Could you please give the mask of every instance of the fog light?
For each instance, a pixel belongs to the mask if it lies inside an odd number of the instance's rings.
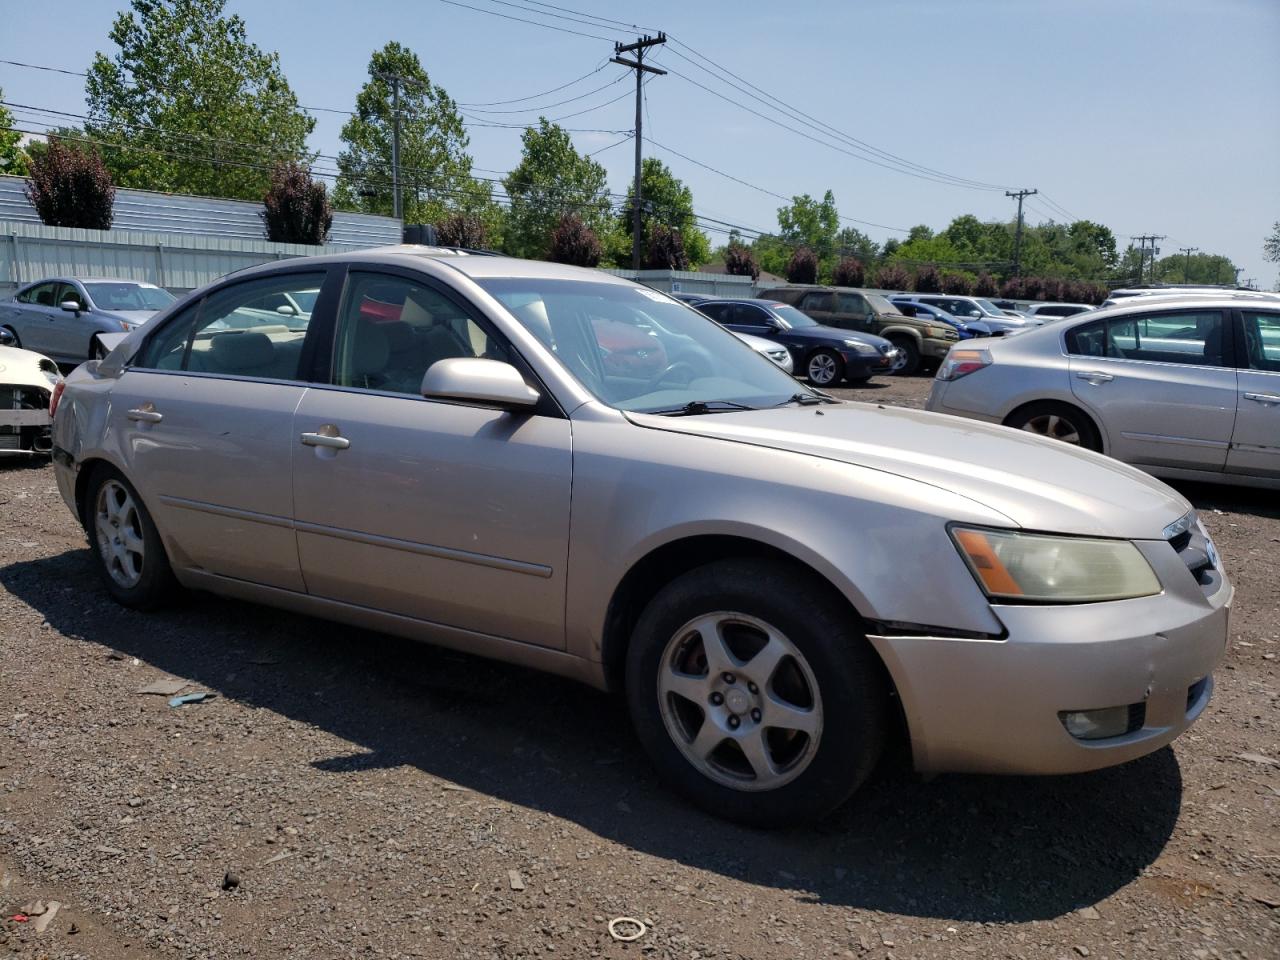
[[[1131,731],[1131,711],[1128,705],[1084,711],[1064,711],[1059,713],[1059,717],[1065,728],[1073,737],[1083,740],[1097,740],[1120,736]]]

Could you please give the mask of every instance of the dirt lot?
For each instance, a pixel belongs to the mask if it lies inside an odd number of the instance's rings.
[[[893,762],[829,822],[792,832],[758,833],[704,817],[660,788],[629,731],[622,703],[552,677],[207,596],[192,596],[160,614],[136,615],[108,602],[94,575],[82,535],[59,500],[48,465],[0,465],[0,947],[22,957],[544,957],[1186,957],[1280,957],[1280,513],[1276,496],[1204,486],[1184,488],[1204,514],[1238,589],[1228,654],[1207,716],[1172,748],[1125,767],[1085,776],[1047,779],[946,777],[924,783]],[[177,709],[138,688],[165,677],[182,679],[217,698]],[[921,405],[929,381],[914,379],[843,392],[878,402]],[[35,898],[62,904],[45,932],[9,918]],[[650,929],[633,945],[612,940],[607,922],[622,915],[644,919]]]

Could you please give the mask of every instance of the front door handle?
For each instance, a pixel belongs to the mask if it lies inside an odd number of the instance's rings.
[[[302,444],[314,447],[320,447],[338,450],[344,450],[349,448],[350,442],[347,438],[322,432],[305,432],[300,435],[300,440]]]
[[[1243,394],[1244,398],[1250,400],[1268,405],[1275,404],[1280,404],[1280,396],[1271,394],[1252,393],[1247,392]]]
[[[1084,380],[1096,385],[1113,381],[1114,376],[1101,371],[1081,371],[1076,373],[1077,378]]]
[[[153,424],[160,423],[163,419],[163,415],[154,409],[152,405],[148,403],[142,407],[129,410],[126,415],[128,420],[136,422]]]

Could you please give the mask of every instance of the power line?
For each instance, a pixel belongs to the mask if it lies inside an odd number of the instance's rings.
[[[87,77],[87,73],[49,66],[28,63],[10,60],[0,60],[0,63],[13,66],[80,77]]]
[[[613,38],[584,32],[515,16],[497,11],[475,6],[455,0],[440,0],[440,2],[505,19],[541,27],[547,29],[597,40],[612,42]]]
[[[584,158],[589,158],[618,146],[631,140],[634,134],[629,132],[620,139],[596,150],[584,154]]]
[[[593,70],[588,73],[569,82],[540,93],[524,97],[488,102],[457,102],[458,107],[467,107],[473,109],[501,106],[533,100],[556,93],[583,81],[600,72],[608,63],[606,58]]]

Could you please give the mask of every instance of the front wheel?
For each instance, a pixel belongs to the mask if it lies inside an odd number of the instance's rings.
[[[0,346],[4,346],[21,349],[21,342],[16,332],[9,326],[0,327]]]
[[[663,779],[705,810],[726,819],[757,826],[789,826],[820,818],[842,803],[867,778],[881,752],[886,730],[887,689],[883,669],[848,610],[820,584],[790,566],[761,560],[732,560],[699,567],[668,584],[648,604],[635,628],[627,656],[626,686],[630,712],[638,734]]]
[[[920,367],[921,360],[919,349],[913,340],[906,338],[899,338],[892,341],[894,345],[900,350],[900,355],[891,372],[896,375],[905,376],[913,375]]]
[[[109,352],[96,336],[91,340],[88,359],[101,361],[105,359]]]
[[[89,482],[86,504],[86,528],[98,569],[107,590],[116,601],[127,607],[145,609],[159,605],[173,594],[176,585],[169,562],[157,529],[136,491],[118,471],[105,465],[97,467]]]
[[[809,358],[806,364],[806,374],[809,380],[814,384],[821,387],[837,384],[843,376],[843,362],[841,357],[832,350],[821,349],[814,352]]]

